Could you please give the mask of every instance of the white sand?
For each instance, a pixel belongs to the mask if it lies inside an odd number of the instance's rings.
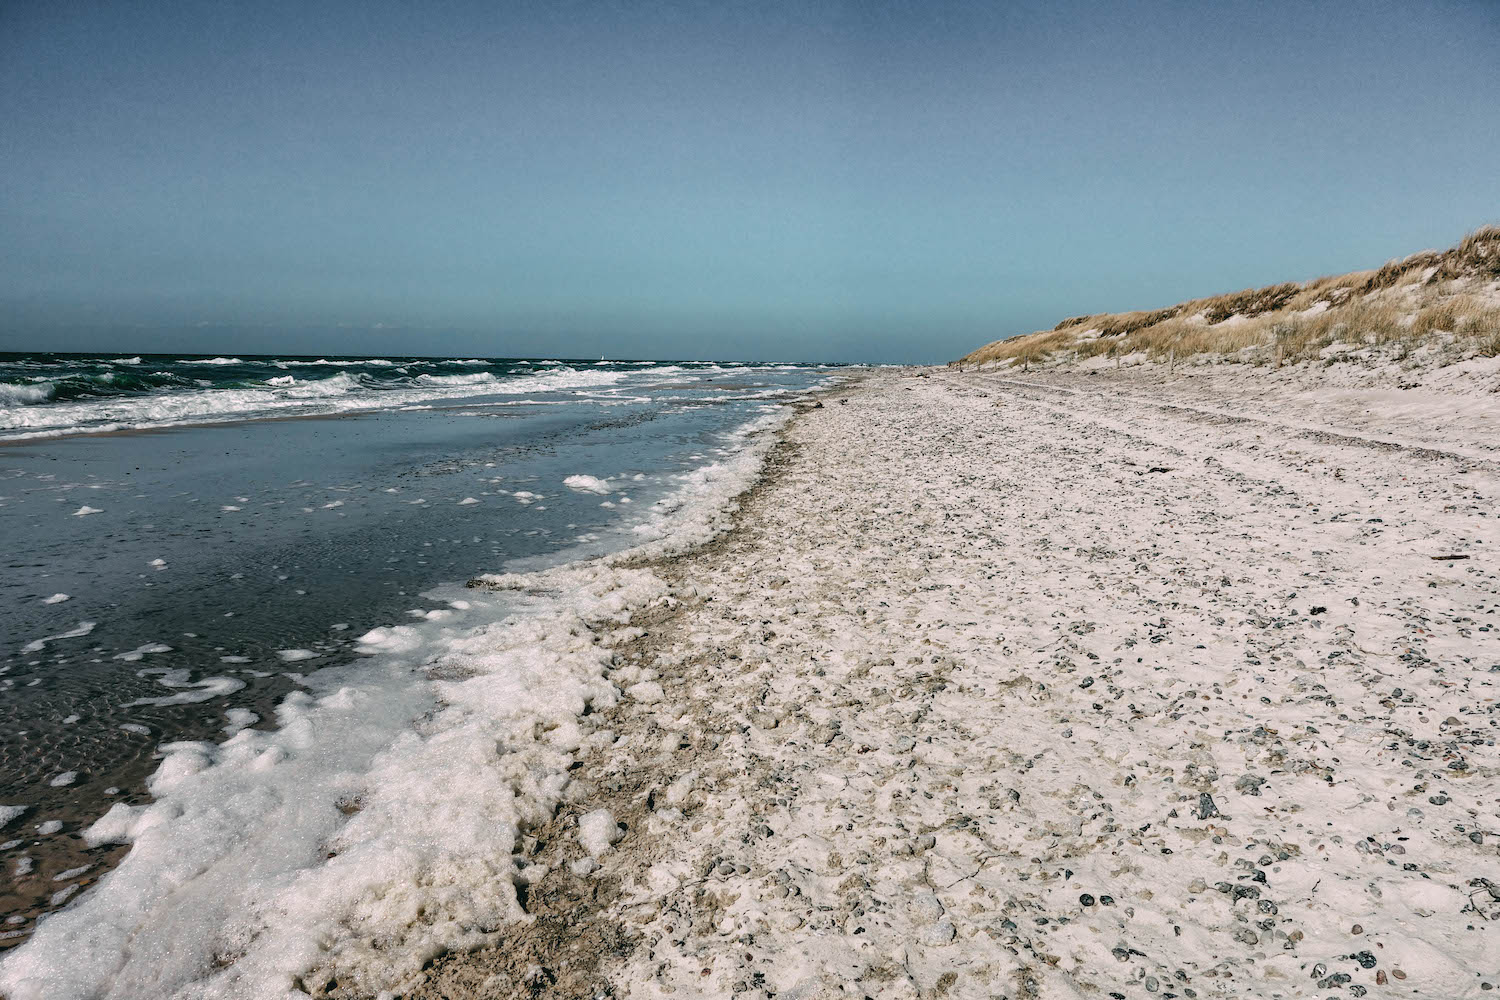
[[[609,738],[585,769],[579,812],[609,806],[630,828],[587,879],[620,892],[593,920],[615,920],[635,943],[596,970],[620,995],[785,997],[1478,997],[1500,979],[1500,824],[1496,750],[1499,397],[1446,390],[1402,408],[1360,405],[1357,386],[1333,391],[1306,370],[1272,387],[1244,368],[1162,385],[1160,372],[1120,376],[884,373],[793,425],[781,475],[749,502],[739,530],[704,555],[661,568],[682,610],[615,662],[614,683],[658,688],[594,721]],[[428,995],[462,995],[454,969],[437,969]],[[577,892],[561,865],[532,891]],[[525,992],[501,970],[473,994]],[[585,853],[574,836],[558,851],[569,865]],[[571,956],[544,972],[569,986]],[[479,954],[458,969],[504,966]],[[1442,425],[1444,399],[1461,418]]]

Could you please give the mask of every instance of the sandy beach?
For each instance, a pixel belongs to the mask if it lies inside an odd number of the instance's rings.
[[[985,997],[1480,997],[1500,981],[1496,720],[1497,626],[1497,367],[1492,360],[1416,374],[1199,365],[1167,381],[1164,365],[1100,372],[886,370],[801,409],[723,536],[687,557],[634,563],[664,588],[644,607],[593,624],[593,641],[613,651],[607,676],[626,695],[618,707],[587,715],[565,803],[518,846],[525,918],[501,932],[497,946],[440,958],[403,988],[412,997],[506,996]]]
[[[437,614],[360,635],[358,664],[320,673],[276,710],[279,726],[163,746],[148,805],[117,805],[80,835],[89,851],[130,843],[129,855],[0,964],[0,993],[13,1000],[55,997],[783,997],[1170,998],[1483,997],[1500,981],[1500,805],[1496,750],[1500,358],[1394,363],[1377,355],[1338,364],[1157,363],[867,369],[741,427],[715,460],[677,478],[626,549],[606,557],[477,578],[448,596],[470,619]],[[575,476],[591,501],[624,483]]]

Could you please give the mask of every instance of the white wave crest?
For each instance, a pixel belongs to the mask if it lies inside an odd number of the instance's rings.
[[[394,367],[397,362],[386,359],[337,360],[320,359],[316,360],[277,360],[269,363],[281,368],[310,366],[333,367]]]
[[[629,377],[627,372],[582,372],[564,367],[501,379],[488,372],[448,375],[418,375],[407,387],[381,387],[365,382],[358,373],[342,372],[324,379],[302,381],[289,376],[276,376],[270,384],[242,388],[163,392],[150,395],[72,401],[41,406],[33,386],[0,385],[0,393],[18,389],[26,397],[0,395],[0,441],[81,433],[140,429],[244,419],[260,416],[310,415],[394,408],[435,400],[490,395],[536,394],[609,385]]]
[[[476,385],[498,381],[493,373],[487,372],[469,374],[441,375],[424,374],[418,375],[414,380],[417,384],[426,385]]]
[[[51,399],[55,391],[55,386],[49,382],[19,385],[10,383],[0,383],[0,407],[31,405],[46,402]]]

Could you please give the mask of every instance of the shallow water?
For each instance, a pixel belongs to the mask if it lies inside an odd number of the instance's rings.
[[[116,801],[145,802],[144,782],[167,741],[217,739],[253,713],[263,726],[303,673],[353,659],[354,639],[371,628],[452,610],[431,591],[481,573],[621,549],[682,474],[723,456],[727,433],[780,399],[833,377],[826,367],[615,367],[609,384],[531,393],[430,399],[417,410],[403,394],[397,407],[309,419],[244,419],[271,412],[239,413],[234,423],[14,441],[0,448],[0,538],[4,539],[0,626],[0,805],[27,807],[2,829],[7,945],[23,941],[36,919],[100,876],[125,850],[117,845],[88,849],[79,832]],[[572,490],[563,481],[578,474],[609,481],[608,494]]]

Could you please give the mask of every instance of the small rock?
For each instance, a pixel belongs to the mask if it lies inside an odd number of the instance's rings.
[[[956,929],[950,920],[945,916],[929,926],[921,933],[922,943],[931,946],[942,946],[951,943],[956,936]]]
[[[690,771],[679,776],[666,789],[663,798],[669,806],[681,807],[688,799],[697,781],[698,775],[696,771]]]
[[[1235,781],[1235,789],[1242,794],[1256,796],[1261,795],[1260,788],[1267,780],[1257,775],[1245,774]]]
[[[923,893],[912,897],[908,905],[908,910],[914,920],[925,925],[931,925],[941,920],[945,913],[945,908],[934,893]]]

